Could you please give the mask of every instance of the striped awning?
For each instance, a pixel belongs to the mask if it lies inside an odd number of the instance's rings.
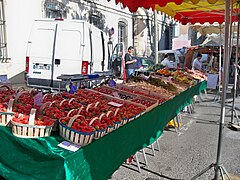
[[[135,12],[140,6],[147,9],[151,8],[165,13],[183,24],[192,23],[190,24],[200,23],[202,24],[206,22],[212,23],[217,22],[221,24],[225,21],[225,0],[114,0],[118,3],[122,3],[123,5],[128,7],[130,11]],[[231,4],[232,8],[232,21],[237,21],[237,16],[239,13],[239,6],[237,0],[233,0]]]

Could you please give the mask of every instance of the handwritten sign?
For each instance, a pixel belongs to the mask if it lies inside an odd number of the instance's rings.
[[[66,141],[64,141],[59,144],[58,145],[58,146],[63,148],[74,152],[78,150],[80,147],[81,149],[81,146],[74,144],[71,143]]]
[[[9,83],[9,81],[7,77],[7,75],[0,75],[0,83]]]
[[[118,92],[113,92],[113,96],[119,98],[120,98]]]
[[[109,102],[108,104],[116,107],[120,107],[124,104],[121,104],[114,102]]]
[[[43,103],[43,94],[44,93],[40,92],[34,96],[34,105],[39,106],[41,106]]]

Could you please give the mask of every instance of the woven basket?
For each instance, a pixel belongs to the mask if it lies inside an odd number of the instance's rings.
[[[119,126],[120,128],[122,124],[121,123],[121,122],[114,122],[114,128],[115,130],[119,128]]]
[[[85,146],[91,143],[93,139],[95,132],[96,131],[94,131],[90,133],[80,132],[73,129],[71,127],[73,123],[78,117],[83,116],[81,115],[75,115],[69,120],[68,125],[63,125],[59,119],[59,128],[60,136],[64,138],[66,140],[73,143],[81,146]]]
[[[53,104],[50,102],[46,102],[43,104],[42,105],[39,110],[39,113],[42,114],[43,114],[43,110],[46,108],[51,106]],[[52,131],[55,131],[53,132],[58,131],[59,128],[57,127],[59,126],[58,119],[53,119],[54,121],[53,128],[52,126]]]
[[[114,130],[114,126],[108,125],[105,132],[107,133],[105,134],[107,134],[113,131]],[[111,112],[112,114],[112,111],[108,111],[106,114],[104,113],[101,114],[99,118],[101,121],[102,117],[107,116],[108,117]]]
[[[12,112],[12,108],[14,100],[15,99],[10,99],[8,104],[8,108],[7,108],[6,112],[0,112],[0,126],[9,126],[10,124],[10,120],[11,122],[12,116],[15,114]]]
[[[134,120],[134,117],[130,117],[132,118],[126,118],[122,119],[121,124],[122,125],[124,125],[128,123],[133,120]]]
[[[94,135],[94,139],[98,139],[104,136],[106,132],[105,131],[107,130],[103,129],[101,130],[96,130]],[[89,124],[92,125],[93,122],[97,120],[99,121],[101,120],[97,117],[96,117],[92,119]]]
[[[105,134],[107,134],[113,131],[114,130],[114,126],[107,126],[107,128],[105,132],[107,133]]]
[[[118,107],[115,111],[116,112],[111,111],[108,111],[106,115],[107,115],[108,118],[110,116],[111,118],[111,115],[116,116],[119,110],[119,109]],[[122,122],[114,122],[114,130],[118,129],[122,124],[120,123]]]
[[[13,121],[11,121],[12,125],[12,131],[13,135],[18,136],[16,137],[27,138],[33,138],[46,137],[50,136],[52,130],[53,124],[50,126],[38,126],[34,124],[35,115],[36,109],[32,109],[30,113],[29,124],[23,124],[17,123]]]

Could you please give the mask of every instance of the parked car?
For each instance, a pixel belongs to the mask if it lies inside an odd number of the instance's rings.
[[[184,62],[182,62],[181,63],[180,58],[182,55],[178,50],[162,50],[158,51],[159,55],[158,54],[159,58],[158,56],[159,61],[158,59],[159,64],[160,64],[162,60],[163,60],[165,55],[168,54],[169,56],[170,61],[174,67],[180,67],[178,66],[182,67]]]
[[[137,68],[136,66],[137,70],[140,66],[141,67],[144,69],[148,69],[148,67],[153,66],[154,66],[155,63],[154,60],[148,57],[136,57],[138,60],[136,64],[137,64]]]

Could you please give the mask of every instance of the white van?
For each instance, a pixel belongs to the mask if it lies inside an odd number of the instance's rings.
[[[90,74],[96,72],[108,70],[108,54],[107,39],[104,32],[92,25],[84,21],[79,20],[47,19],[42,20],[36,20],[33,25],[27,46],[26,65],[26,75],[27,85],[31,87],[38,87],[42,88],[47,87],[58,87],[59,81],[57,77],[63,74]]]
[[[181,58],[182,54],[177,50],[162,50],[158,51],[158,60],[159,58],[158,62],[161,63],[161,61],[163,61],[165,55],[167,54],[169,55],[169,59],[171,63],[172,63],[174,67],[180,67],[178,66],[182,67],[184,63],[184,62],[181,61]]]

